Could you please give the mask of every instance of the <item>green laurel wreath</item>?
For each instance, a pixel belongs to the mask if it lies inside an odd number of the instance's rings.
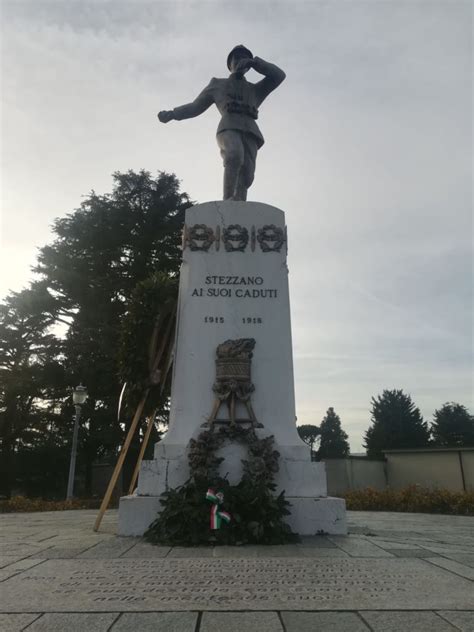
[[[297,541],[298,537],[283,520],[290,512],[283,492],[276,496],[275,476],[279,468],[279,453],[274,448],[274,436],[259,438],[253,428],[224,426],[214,432],[212,428],[201,432],[197,438],[190,441],[188,448],[188,459],[190,470],[190,479],[182,486],[164,493],[160,499],[162,509],[143,537],[155,544],[188,546],[226,544],[280,544]],[[248,458],[242,461],[243,469],[242,480],[236,485],[231,485],[228,480],[219,476],[219,466],[225,460],[216,455],[217,450],[228,440],[244,443],[248,450]],[[232,515],[232,521],[226,529],[213,532],[209,531],[209,508],[204,499],[208,486],[224,492],[226,510]]]

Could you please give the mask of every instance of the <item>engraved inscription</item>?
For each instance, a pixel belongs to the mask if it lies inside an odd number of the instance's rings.
[[[207,275],[204,280],[204,287],[196,287],[191,290],[191,297],[230,298],[247,298],[254,299],[258,298],[269,299],[274,299],[278,298],[278,289],[263,287],[265,283],[263,276],[242,276],[220,275]]]
[[[40,602],[43,611],[70,611],[107,610],[123,604],[127,610],[239,609],[321,609],[356,609],[363,603],[374,609],[416,609],[422,599],[426,608],[465,608],[472,599],[472,587],[467,580],[431,568],[418,560],[394,559],[345,559],[271,558],[227,559],[215,558],[203,559],[178,559],[52,560],[3,582],[0,594],[0,607],[5,611],[37,608]]]
[[[334,562],[325,567],[302,560],[254,560],[184,560],[168,561],[140,560],[128,561],[114,560],[108,569],[85,569],[72,571],[68,577],[59,578],[53,575],[28,575],[25,579],[31,582],[41,581],[52,585],[52,593],[58,595],[71,595],[82,592],[89,596],[93,602],[108,601],[145,601],[149,596],[152,600],[195,603],[204,597],[211,603],[239,599],[243,601],[256,599],[262,601],[277,599],[285,603],[294,601],[340,599],[350,590],[360,588],[367,595],[387,592],[396,593],[407,591],[406,584],[410,577],[406,572],[384,572],[382,577],[377,572],[346,568],[347,564]]]

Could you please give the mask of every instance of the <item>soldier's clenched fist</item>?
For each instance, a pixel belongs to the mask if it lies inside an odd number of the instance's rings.
[[[166,123],[174,119],[174,114],[172,110],[168,111],[164,110],[159,112],[157,116],[158,116],[159,121],[163,123]]]

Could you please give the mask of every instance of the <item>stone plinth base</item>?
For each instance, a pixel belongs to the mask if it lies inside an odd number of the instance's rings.
[[[300,535],[315,535],[321,533],[347,535],[345,503],[343,499],[331,497],[319,498],[288,497],[287,499],[291,504],[291,515],[286,517],[286,522],[291,526],[292,530]],[[141,536],[157,516],[161,506],[158,496],[124,496],[120,500],[118,535],[127,536]]]
[[[155,496],[142,496],[128,495],[120,498],[118,527],[117,534],[121,536],[142,536],[148,527],[156,518],[161,506],[159,497]]]
[[[347,535],[346,503],[344,499],[332,497],[317,498],[299,497],[286,497],[291,505],[290,510],[292,514],[286,517],[286,521],[295,533],[302,535],[313,535],[322,534]]]
[[[286,497],[304,497],[311,498],[327,496],[327,485],[325,463],[310,461],[307,446],[287,446],[275,445],[280,454],[279,471],[275,476],[276,494],[284,491]],[[151,460],[143,460],[140,471],[137,492],[138,496],[158,496],[167,491],[182,485],[189,479],[190,475],[185,446],[170,446],[163,443],[156,443],[155,450],[155,458]],[[220,469],[220,476],[227,477],[231,484],[237,484],[242,476],[242,460],[248,457],[246,449],[238,444],[231,443],[220,449],[217,456],[225,459]]]

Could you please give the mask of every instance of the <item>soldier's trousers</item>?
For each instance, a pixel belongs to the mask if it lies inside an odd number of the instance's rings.
[[[217,141],[224,164],[224,199],[246,200],[247,196],[247,191],[254,179],[258,146],[256,136],[239,130],[225,130],[217,134]]]

